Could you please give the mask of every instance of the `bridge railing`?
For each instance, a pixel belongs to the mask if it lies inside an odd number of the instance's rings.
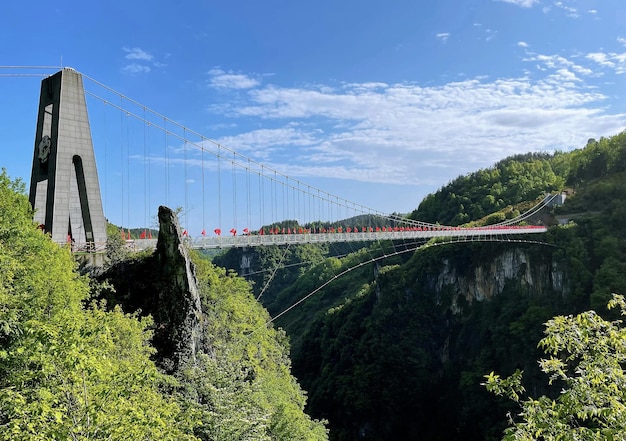
[[[438,229],[416,229],[392,231],[352,232],[314,233],[270,234],[261,235],[257,234],[229,236],[197,237],[199,238],[184,237],[183,242],[190,247],[196,249],[204,249],[263,246],[314,243],[365,242],[384,240],[398,240],[444,238],[476,238],[506,235],[517,235],[543,233],[548,230],[544,226],[501,226],[499,227],[477,227],[473,228],[445,227]],[[139,251],[156,248],[157,239],[131,239],[126,241],[126,248],[132,251]],[[72,243],[72,252],[102,252],[106,250],[106,244],[89,242],[84,244]]]
[[[486,227],[472,228],[444,228],[436,230],[422,230],[363,232],[306,233],[280,234],[222,236],[191,238],[184,238],[184,242],[192,248],[201,249],[262,246],[313,243],[362,242],[385,240],[428,239],[438,237],[476,237],[542,233],[548,230],[542,226],[522,226],[518,227],[506,226],[497,228]],[[156,239],[141,239],[135,241],[135,248],[140,249],[156,248]]]

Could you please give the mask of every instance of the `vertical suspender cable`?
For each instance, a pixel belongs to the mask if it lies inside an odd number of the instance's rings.
[[[250,229],[251,227],[251,195],[250,172],[250,159],[248,159],[248,164],[246,170],[246,175],[247,197],[247,223],[246,227]]]
[[[147,189],[148,211],[148,219],[149,219],[151,207],[151,157],[148,149],[147,168],[147,183],[148,181]],[[150,124],[148,121],[148,141],[150,145],[150,135]],[[149,224],[145,226],[150,229],[152,227]],[[151,237],[151,232],[149,231],[149,237]]]
[[[187,179],[188,181],[187,174],[187,146],[186,127],[183,130],[183,137],[184,147],[183,151],[184,155],[184,187],[185,209],[184,217],[185,219],[185,224],[184,229],[188,231],[189,226],[188,223],[188,194]]]
[[[275,182],[274,178],[270,177],[270,193],[272,212],[271,221],[272,223],[276,222],[277,217],[276,214],[276,197]]]
[[[144,186],[143,190],[144,198],[144,222],[143,228],[145,229],[148,224],[147,220],[148,220],[149,201],[148,196],[148,175],[147,168],[148,170],[147,147],[147,138],[146,115],[146,109],[144,105],[143,110],[143,151],[144,173]]]
[[[222,214],[221,197],[222,193],[221,188],[221,147],[218,143],[217,148],[217,181],[218,187],[217,191],[218,201],[218,229],[222,229]]]
[[[123,96],[120,95],[120,157],[121,191],[121,220],[120,222],[123,229],[124,226],[124,199],[125,195],[124,178],[124,126],[123,103]]]
[[[204,160],[205,144],[205,140],[203,136],[201,139],[201,155],[202,177],[201,175],[202,183],[202,231],[206,233],[206,227],[205,220],[206,216],[205,201],[205,169]]]
[[[110,215],[108,212],[108,180],[107,178],[108,174],[107,170],[108,154],[108,140],[109,136],[108,132],[107,115],[107,103],[108,102],[104,101],[104,113],[103,111],[104,119],[104,134],[105,132],[104,141],[104,193],[104,206],[105,216]]]
[[[166,204],[169,208],[169,167],[168,144],[168,138],[167,123],[167,119],[163,116],[164,124],[164,129],[165,151],[165,194]]]
[[[127,121],[126,128],[127,155],[127,182],[128,194],[126,198],[127,206],[127,227],[130,228],[130,196],[131,188],[130,175],[131,177],[130,171],[130,167],[131,163],[130,154],[131,143],[130,138],[130,125],[129,114],[127,111],[126,116]]]
[[[261,226],[265,225],[265,213],[264,215],[265,207],[265,194],[264,183],[265,181],[263,173],[263,166],[261,166],[261,172],[259,172],[259,186],[260,196],[261,218]]]
[[[237,196],[236,173],[236,154],[237,153],[233,152],[232,169],[232,174],[233,196],[233,218],[234,228],[237,229]]]

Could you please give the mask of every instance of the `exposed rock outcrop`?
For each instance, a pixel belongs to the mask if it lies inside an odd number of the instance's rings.
[[[98,279],[109,282],[115,289],[103,295],[111,305],[120,304],[125,312],[131,313],[139,311],[140,315],[150,315],[154,322],[153,345],[157,351],[154,359],[160,367],[170,374],[188,361],[193,361],[201,345],[202,327],[202,312],[194,266],[183,243],[181,230],[175,213],[169,208],[160,206],[158,216],[160,225],[157,248],[152,256],[136,259],[123,260],[107,269]]]
[[[168,354],[175,367],[195,357],[196,352],[199,347],[202,333],[201,326],[202,309],[195,273],[195,268],[182,241],[182,235],[178,220],[174,212],[166,207],[160,205],[158,215],[160,228],[156,250],[154,256],[155,269],[158,273],[160,282],[158,291],[160,315],[157,332],[160,338],[170,342],[172,354]]]
[[[429,288],[440,296],[445,292],[449,293],[451,302],[449,307],[454,314],[460,312],[459,300],[462,296],[469,305],[474,301],[480,301],[489,300],[503,292],[506,283],[514,283],[524,287],[526,292],[539,294],[549,291],[566,295],[569,289],[564,283],[564,275],[563,271],[556,262],[543,262],[533,261],[532,257],[522,249],[515,248],[504,251],[486,262],[475,265],[468,274],[459,274],[457,266],[452,264],[446,259],[442,260],[441,270],[427,281]]]

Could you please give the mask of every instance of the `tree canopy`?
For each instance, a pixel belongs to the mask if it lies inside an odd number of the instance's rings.
[[[88,279],[77,274],[75,263],[69,251],[52,242],[32,221],[32,211],[21,181],[11,181],[4,170],[0,176],[0,440],[48,440],[57,439],[176,440],[195,439],[191,430],[194,423],[190,415],[183,413],[178,404],[161,393],[172,380],[158,372],[150,357],[153,351],[149,345],[149,319],[141,320],[118,309],[106,310],[101,304],[89,303],[90,288]]]
[[[506,396],[518,404],[521,410],[518,416],[510,418],[511,426],[505,430],[504,441],[523,440],[567,441],[572,440],[626,440],[626,374],[623,367],[626,358],[626,331],[620,320],[607,321],[592,310],[575,315],[557,316],[546,323],[545,337],[538,343],[548,357],[538,361],[542,371],[548,375],[548,384],[560,386],[560,392],[555,399],[545,395],[538,398],[522,397],[525,392],[522,382],[522,372],[518,370],[508,378],[503,378],[492,372],[486,376],[486,388],[493,393]],[[619,307],[622,316],[626,315],[626,302],[623,296],[615,295],[609,303],[609,308]]]

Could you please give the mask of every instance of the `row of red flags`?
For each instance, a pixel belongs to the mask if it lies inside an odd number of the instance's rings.
[[[465,228],[461,227],[437,226],[430,227],[425,226],[423,227],[347,227],[332,227],[326,228],[322,227],[316,228],[284,228],[272,227],[267,231],[263,228],[258,231],[258,235],[297,234],[321,234],[325,233],[380,232],[430,231],[465,230],[463,229],[480,230],[503,229],[532,228],[535,226],[526,226],[522,227],[516,226],[492,226]],[[152,235],[151,230],[143,230],[138,238],[143,239],[152,239]],[[121,230],[122,238],[130,240],[131,236],[130,230],[127,231]],[[223,231],[219,228],[215,228],[214,232],[216,236],[221,236]],[[235,228],[228,230],[232,236],[236,236],[238,232]],[[242,235],[248,235],[251,233],[247,227],[242,230]],[[185,229],[182,233],[183,237],[189,237],[189,232]],[[203,237],[207,235],[206,230],[204,229],[200,232]]]

